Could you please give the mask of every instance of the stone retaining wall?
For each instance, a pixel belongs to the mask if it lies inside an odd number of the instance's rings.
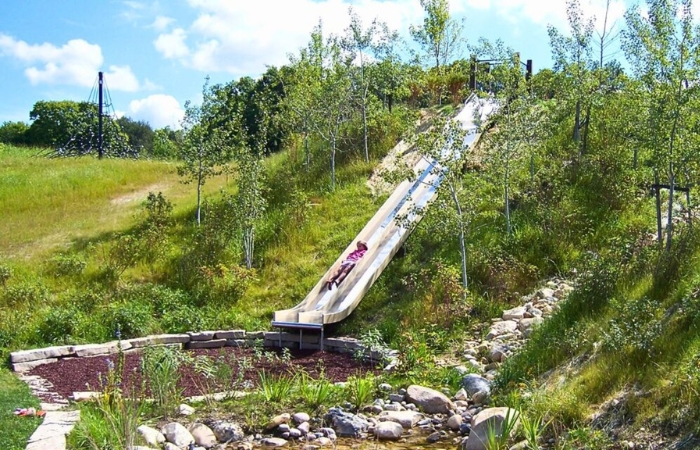
[[[16,372],[25,372],[40,365],[56,362],[62,359],[69,358],[97,356],[117,353],[120,344],[123,351],[127,353],[140,350],[145,347],[163,345],[176,346],[184,349],[215,348],[230,346],[256,346],[297,348],[322,350],[344,353],[359,353],[364,357],[379,361],[385,359],[386,355],[365,349],[359,340],[345,337],[337,338],[326,338],[321,342],[321,334],[311,333],[296,333],[280,331],[263,331],[247,332],[243,330],[221,330],[215,331],[190,332],[181,334],[163,334],[97,344],[69,345],[57,346],[12,352],[10,358],[12,369]]]

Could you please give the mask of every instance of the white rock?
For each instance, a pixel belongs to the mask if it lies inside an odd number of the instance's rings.
[[[310,417],[308,413],[302,412],[297,412],[292,415],[292,419],[295,424],[299,424],[310,421]]]
[[[266,426],[265,429],[267,430],[271,430],[278,427],[280,425],[289,423],[291,416],[289,413],[284,413],[274,417]]]
[[[168,442],[174,444],[178,447],[183,448],[187,446],[194,441],[192,434],[182,425],[176,422],[172,422],[165,425],[161,430],[165,437]]]
[[[195,444],[206,448],[210,448],[216,445],[217,441],[216,437],[211,429],[207,426],[201,423],[193,423],[189,428],[189,430],[192,435],[194,439]]]
[[[400,424],[395,422],[388,421],[386,422],[382,422],[377,425],[374,432],[378,439],[383,440],[396,440],[400,439],[403,433],[403,428]]]
[[[159,431],[151,427],[144,425],[142,425],[137,428],[137,431],[147,445],[153,447],[161,447],[166,440],[164,435]]]
[[[443,394],[433,389],[417,385],[412,385],[407,388],[406,396],[408,400],[416,405],[425,412],[429,414],[442,413],[447,413],[451,410],[454,410],[455,406],[452,401]]]
[[[517,329],[518,325],[515,321],[509,320],[505,321],[500,321],[492,324],[486,337],[486,340],[491,340],[498,336],[507,334],[512,333]]]
[[[414,411],[384,411],[378,417],[380,421],[389,421],[394,422],[400,424],[403,428],[408,429],[412,428],[423,416],[421,413]]]
[[[188,416],[194,414],[196,410],[192,407],[188,405],[184,404],[180,404],[179,407],[179,414],[184,416]]]
[[[288,441],[282,438],[270,437],[271,438],[266,438],[261,441],[261,445],[268,447],[281,447],[287,445]]]
[[[57,358],[70,355],[71,353],[71,346],[55,346],[38,349],[18,351],[10,353],[10,361],[13,363],[21,363],[52,358]]]
[[[516,410],[505,407],[485,409],[472,417],[471,431],[467,440],[463,445],[461,450],[487,450],[486,444],[488,441],[487,437],[490,430],[499,435],[503,433],[503,424],[506,418],[516,421],[516,426],[512,426],[512,431],[516,431],[519,420]]]
[[[502,318],[504,320],[519,319],[523,318],[526,311],[526,306],[519,306],[508,310],[503,311]]]
[[[454,396],[454,400],[468,400],[468,395],[465,389],[464,388],[460,388]]]

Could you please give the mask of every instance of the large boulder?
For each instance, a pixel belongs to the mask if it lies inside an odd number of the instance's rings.
[[[502,435],[508,427],[511,435],[516,431],[519,424],[519,414],[516,410],[507,407],[487,408],[472,417],[471,430],[468,438],[462,444],[461,450],[487,450],[488,436],[489,432],[493,432],[498,436]],[[508,422],[511,426],[505,426]]]
[[[332,426],[338,436],[345,437],[359,437],[362,433],[366,433],[368,431],[370,424],[367,420],[356,415],[342,411],[340,408],[331,408],[328,413],[324,416],[324,421]]]
[[[417,385],[412,385],[407,388],[406,396],[408,401],[412,402],[424,412],[430,414],[436,414],[441,413],[446,414],[457,408],[450,399],[440,392],[433,389]]]

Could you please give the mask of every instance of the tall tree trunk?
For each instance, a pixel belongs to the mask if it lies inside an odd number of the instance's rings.
[[[468,287],[467,268],[467,257],[464,226],[462,209],[457,195],[456,189],[451,184],[450,189],[457,212],[460,229],[459,239],[461,256],[462,262],[461,260],[462,282],[464,291],[463,296],[463,300],[466,300],[466,296]]]
[[[660,248],[663,246],[662,226],[661,213],[661,206],[660,189],[658,173],[659,172],[655,172],[654,176],[655,184],[655,191],[656,209],[657,231],[657,240]]]
[[[200,157],[199,166],[197,181],[197,201],[196,216],[197,226],[200,226],[201,222],[201,192],[203,181],[203,172],[202,163]]]
[[[305,162],[307,174],[310,170],[310,154],[308,138],[308,132],[304,133],[304,148],[306,163]]]
[[[364,147],[365,157],[365,162],[369,162],[368,140],[367,119],[366,97],[363,100],[362,110],[363,128]],[[364,95],[366,96],[366,90]]]
[[[580,141],[580,122],[581,108],[581,104],[580,100],[577,100],[576,105],[575,112],[575,116],[574,131],[573,136],[574,142],[578,144]],[[580,147],[579,150],[580,152]]]
[[[334,191],[335,189],[335,166],[336,144],[336,138],[334,133],[331,138],[331,190]]]
[[[666,234],[666,244],[665,249],[667,253],[671,249],[674,226],[673,225],[673,204],[675,197],[675,176],[673,172],[673,165],[671,161],[670,165],[669,190],[667,227]]]
[[[582,149],[581,154],[583,155],[587,154],[587,147],[589,131],[590,120],[591,106],[589,105],[586,110],[586,113],[583,126],[584,129],[583,134],[582,145]]]
[[[509,194],[509,164],[507,161],[505,168],[504,186],[505,208],[506,223],[507,231],[507,235],[510,236],[511,234],[511,226]]]
[[[254,237],[255,233],[254,230],[254,226],[250,225],[244,232],[244,244],[246,264],[247,269],[251,269],[253,264],[254,244]]]

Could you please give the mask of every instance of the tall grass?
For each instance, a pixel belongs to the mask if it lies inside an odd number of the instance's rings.
[[[162,191],[179,207],[177,213],[189,209],[196,194],[192,187],[180,183],[173,163],[161,161],[110,159],[99,160],[91,157],[51,159],[39,155],[40,149],[18,149],[5,146],[0,153],[0,208],[3,212],[3,219],[0,223],[0,255],[7,258],[21,253],[24,259],[66,243],[77,238],[93,238],[105,233],[116,231],[133,224],[135,214],[150,191]],[[227,180],[224,176],[206,185],[207,192],[214,192]]]

